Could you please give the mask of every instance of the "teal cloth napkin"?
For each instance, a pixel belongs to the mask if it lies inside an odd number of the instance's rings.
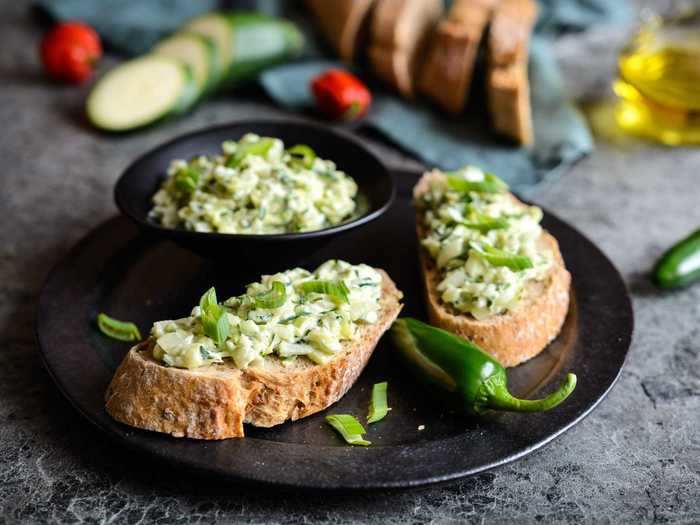
[[[529,69],[536,145],[531,150],[509,146],[490,133],[486,114],[482,111],[469,111],[457,118],[445,116],[424,103],[409,104],[378,85],[372,85],[374,97],[372,109],[363,123],[374,128],[400,147],[430,165],[451,169],[467,164],[477,164],[503,177],[518,191],[525,192],[544,180],[549,180],[593,149],[593,142],[585,120],[566,97],[556,62],[548,41],[549,36],[570,30],[582,30],[594,24],[624,22],[630,18],[631,10],[627,0],[540,0],[540,15],[532,42]],[[56,20],[81,19],[95,27],[112,49],[130,55],[146,52],[160,38],[176,29],[187,18],[218,7],[256,9],[272,14],[289,16],[302,23],[310,42],[306,61],[277,67],[262,74],[260,80],[267,94],[280,105],[296,111],[312,106],[314,101],[308,87],[310,78],[326,68],[337,64],[324,58],[306,17],[299,10],[298,3],[279,0],[244,0],[224,2],[213,0],[38,0],[38,7]],[[484,107],[477,102],[473,107]]]

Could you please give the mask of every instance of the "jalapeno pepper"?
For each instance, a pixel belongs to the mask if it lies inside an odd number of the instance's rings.
[[[356,77],[349,72],[338,69],[331,69],[312,79],[311,87],[319,109],[330,118],[349,121],[361,117],[367,112],[371,103],[371,94],[365,85]]]
[[[676,244],[663,255],[657,264],[654,273],[654,278],[658,285],[664,288],[673,288],[686,286],[700,279],[700,229],[693,233]]]
[[[491,410],[521,412],[540,412],[554,408],[567,398],[576,387],[576,375],[569,373],[557,390],[543,399],[533,400],[518,399],[510,394],[507,387],[507,377],[505,369],[496,361],[474,344],[445,331],[411,318],[401,318],[396,321],[391,330],[394,343],[409,363],[426,379],[444,390],[469,412],[479,414]]]

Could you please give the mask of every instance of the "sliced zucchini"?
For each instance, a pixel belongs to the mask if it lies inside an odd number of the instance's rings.
[[[212,39],[196,33],[177,33],[158,44],[153,51],[154,54],[179,59],[190,67],[201,94],[211,90],[217,86],[220,75],[218,60],[218,50]]]
[[[98,128],[110,131],[127,131],[148,125],[168,116],[182,113],[190,109],[197,97],[198,87],[189,67],[179,60],[168,57],[155,55],[148,55],[124,63],[115,67],[97,81],[88,96],[86,110],[88,118]]]
[[[239,13],[227,14],[232,34],[231,42],[232,56],[231,63],[223,82],[230,83],[250,79],[267,67],[283,62],[300,54],[304,45],[304,38],[295,25],[286,20],[258,13]]]
[[[192,19],[180,30],[201,35],[211,39],[215,44],[218,51],[218,70],[223,73],[227,71],[230,65],[232,57],[232,35],[230,23],[227,17],[220,13],[210,13]]]

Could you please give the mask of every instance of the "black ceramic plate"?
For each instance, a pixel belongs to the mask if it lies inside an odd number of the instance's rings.
[[[414,486],[462,477],[501,465],[531,453],[577,423],[600,402],[617,379],[630,344],[633,322],[632,309],[623,281],[609,260],[585,237],[555,217],[545,213],[544,225],[558,240],[574,281],[570,312],[560,335],[540,356],[508,372],[513,392],[521,396],[541,395],[555,387],[567,371],[574,371],[580,380],[577,389],[564,404],[545,414],[506,414],[470,419],[442,409],[395,366],[390,342],[385,338],[379,345],[366,370],[346,396],[328,410],[305,419],[269,429],[246,427],[247,438],[212,442],[195,441],[134,429],[114,422],[103,409],[103,395],[115,369],[129,345],[104,338],[93,325],[99,311],[136,322],[145,331],[153,321],[186,315],[205,289],[214,284],[222,297],[240,293],[250,277],[237,274],[235,259],[212,264],[166,241],[153,244],[124,218],[112,219],[92,232],[51,273],[42,292],[38,311],[37,330],[43,358],[58,387],[83,415],[118,442],[187,468],[238,480],[306,488],[340,489]],[[335,241],[303,263],[308,266],[332,256],[385,268],[406,294],[404,314],[424,317],[409,192],[418,175],[399,173],[400,197],[382,218]],[[372,383],[389,380],[389,404],[393,409],[384,420],[369,427],[370,447],[349,447],[323,422],[326,413],[352,413],[365,418]]]

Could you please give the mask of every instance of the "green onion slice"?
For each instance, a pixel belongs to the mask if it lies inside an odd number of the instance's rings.
[[[274,281],[268,291],[258,295],[255,298],[255,308],[259,308],[272,309],[281,307],[286,301],[287,297],[285,284],[279,281]]]
[[[262,138],[256,142],[244,143],[239,143],[234,153],[229,158],[226,163],[226,167],[233,168],[239,166],[244,159],[249,155],[266,156],[274,143],[273,139],[269,138]]]
[[[303,294],[316,293],[328,295],[339,302],[349,303],[349,290],[343,280],[336,281],[320,280],[303,282],[300,286],[300,289]]]
[[[196,190],[201,174],[198,170],[192,167],[186,167],[186,168],[179,170],[175,176],[174,183],[177,190],[183,193],[191,193]]]
[[[315,159],[317,156],[313,149],[307,145],[302,144],[298,144],[288,149],[287,152],[296,160],[300,161],[305,168],[311,168]]]
[[[141,340],[142,337],[138,328],[134,323],[121,321],[114,319],[103,313],[99,313],[97,319],[97,323],[100,330],[104,335],[121,341],[132,342]]]
[[[387,405],[387,392],[388,382],[381,382],[373,385],[372,394],[367,421],[369,423],[374,423],[384,418],[387,414],[389,409]]]
[[[230,328],[225,308],[218,303],[215,289],[212,287],[200,298],[200,316],[204,334],[212,339],[218,347],[222,345],[226,340],[230,332]]]
[[[483,233],[493,230],[498,230],[505,229],[510,225],[507,219],[503,217],[494,218],[481,214],[474,214],[474,221],[466,221],[459,223],[468,228],[477,230]]]
[[[533,268],[533,264],[530,258],[526,256],[518,255],[509,253],[486,244],[479,244],[471,241],[470,245],[471,249],[476,252],[492,265],[507,267],[514,271],[520,271]]]
[[[461,192],[468,192],[472,191],[480,193],[501,193],[508,190],[508,185],[502,180],[491,173],[485,172],[482,181],[471,181],[467,180],[461,175],[461,171],[446,173],[449,188]]]
[[[326,416],[326,420],[344,439],[349,444],[367,446],[371,444],[371,442],[363,439],[362,436],[366,433],[365,430],[361,424],[354,416],[345,414],[339,414]]]

